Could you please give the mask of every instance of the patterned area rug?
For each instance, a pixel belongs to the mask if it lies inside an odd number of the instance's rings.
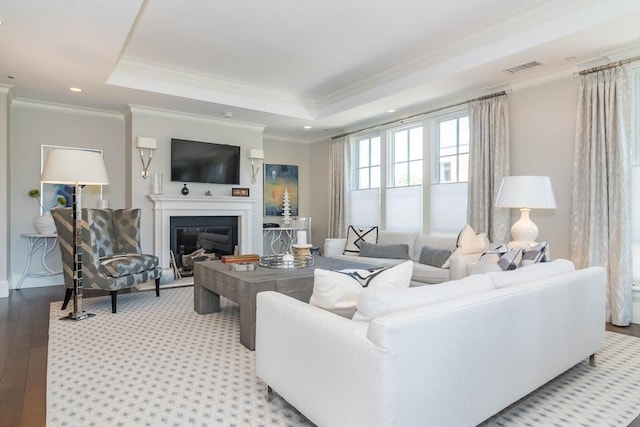
[[[111,315],[109,297],[84,299],[85,308],[97,317],[77,322],[61,321],[60,302],[51,304],[48,355],[47,400],[47,426],[127,426],[312,426],[308,420],[275,394],[270,403],[264,400],[265,386],[255,377],[255,355],[239,343],[238,307],[223,298],[221,312],[207,315],[198,315],[193,310],[193,287],[162,290],[160,299],[152,292],[137,292],[118,296],[118,315]],[[597,357],[598,367],[592,369],[585,361],[487,421],[485,426],[518,425],[547,426],[558,425],[625,426],[640,413],[640,339],[607,332],[607,346]]]

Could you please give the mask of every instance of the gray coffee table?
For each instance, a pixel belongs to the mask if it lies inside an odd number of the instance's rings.
[[[230,271],[228,264],[224,264],[219,261],[206,261],[194,263],[194,310],[201,315],[220,311],[220,296],[227,298],[239,305],[240,317],[240,342],[250,350],[255,350],[256,308],[256,294],[265,291],[274,291],[282,293],[305,302],[309,301],[313,288],[314,269],[319,268],[329,270],[337,270],[351,268],[371,268],[376,266],[353,262],[315,256],[315,265],[307,268],[285,269],[274,269],[257,266],[255,271],[239,272]]]

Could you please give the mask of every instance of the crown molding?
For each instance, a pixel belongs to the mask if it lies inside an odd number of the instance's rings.
[[[107,81],[107,84],[176,96],[218,104],[228,105],[308,120],[314,119],[314,107],[312,101],[302,96],[230,79],[162,66],[148,62],[125,57],[120,60]]]
[[[50,111],[68,113],[87,115],[92,116],[105,117],[115,119],[124,119],[123,113],[113,111],[97,109],[86,107],[55,103],[37,100],[22,98],[16,98],[11,101],[12,106],[30,108]]]
[[[128,117],[133,114],[144,114],[159,117],[178,119],[184,120],[185,119],[195,121],[211,123],[223,126],[245,129],[254,131],[263,132],[267,126],[262,124],[246,122],[230,119],[223,119],[199,114],[182,112],[178,111],[138,105],[128,105],[125,113]]]

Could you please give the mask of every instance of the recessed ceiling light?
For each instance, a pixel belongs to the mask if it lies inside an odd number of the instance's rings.
[[[72,87],[68,89],[71,91],[74,92],[82,92],[82,88]]]
[[[226,118],[231,118],[233,117],[233,113],[231,112],[223,112],[223,116]]]
[[[389,113],[393,113],[397,111],[394,109],[389,109],[385,112]]]
[[[312,128],[313,127],[309,125],[305,125],[304,128],[304,129],[308,129],[307,130]]]

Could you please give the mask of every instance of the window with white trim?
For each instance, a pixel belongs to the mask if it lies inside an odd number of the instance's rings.
[[[466,224],[466,210],[469,144],[468,110],[463,108],[445,115],[433,115],[422,120],[386,128],[374,133],[358,136],[351,139],[352,189],[350,195],[350,224],[358,226],[378,225],[382,230],[397,231],[408,231],[454,235]]]
[[[440,183],[468,182],[469,150],[469,118],[467,114],[463,116],[444,119],[437,121],[437,168],[438,174],[435,182]]]

